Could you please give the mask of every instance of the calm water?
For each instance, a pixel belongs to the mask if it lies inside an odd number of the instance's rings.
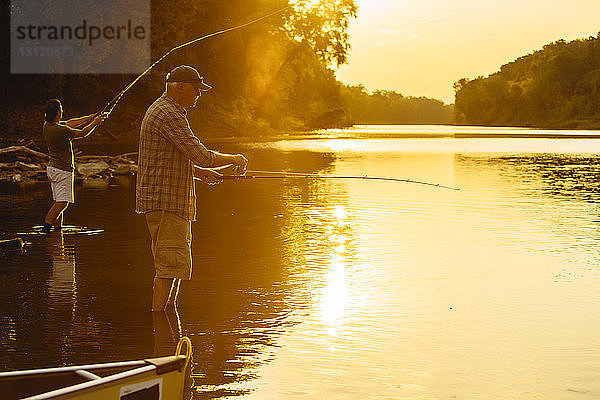
[[[212,145],[224,151],[243,151],[255,169],[402,177],[461,187],[458,192],[411,184],[372,181],[287,179],[228,182],[212,187],[198,185],[199,220],[193,226],[194,279],[183,286],[179,315],[149,313],[153,267],[144,219],[133,212],[133,183],[126,177],[110,186],[105,182],[89,182],[77,188],[77,204],[67,212],[66,223],[105,231],[100,234],[29,236],[28,253],[0,258],[0,370],[7,370],[144,358],[172,353],[178,335],[189,335],[194,345],[195,398],[450,399],[595,399],[600,398],[600,182],[600,139],[485,138],[453,138],[451,127],[361,127],[349,132],[328,131],[324,139],[280,140],[270,142]],[[0,194],[0,231],[5,238],[38,225],[51,201],[47,187]]]

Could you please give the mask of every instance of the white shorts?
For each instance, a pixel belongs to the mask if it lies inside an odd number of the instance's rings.
[[[65,171],[57,168],[48,166],[47,169],[47,175],[50,181],[54,200],[56,202],[65,202],[74,203],[74,172]]]

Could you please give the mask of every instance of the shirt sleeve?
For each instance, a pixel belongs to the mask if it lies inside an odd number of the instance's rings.
[[[221,165],[226,163],[226,159],[219,153],[208,149],[206,147],[192,131],[187,120],[184,116],[177,113],[169,113],[164,122],[162,132],[165,137],[180,153],[184,155],[194,164],[201,167],[212,167]]]
[[[72,128],[67,125],[61,125],[65,128],[64,129],[65,138],[69,139],[73,139],[77,133],[78,132],[76,129]]]

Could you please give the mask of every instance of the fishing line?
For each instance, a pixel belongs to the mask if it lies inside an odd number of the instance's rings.
[[[208,34],[194,39],[179,45],[173,48],[163,55],[139,75],[109,102],[106,105],[98,114],[104,114],[104,120],[108,118],[126,92],[132,87],[144,76],[149,72],[159,63],[174,51],[201,41],[205,39],[248,26],[282,12],[289,8],[293,7],[293,5],[289,5],[285,7],[245,23]]]
[[[253,170],[249,170],[243,175],[222,175],[219,179],[235,180],[236,179],[272,179],[295,178],[335,179],[351,179],[374,180],[393,182],[411,183],[436,187],[457,191],[461,189],[436,183],[408,179],[389,177],[385,177],[362,175],[339,175],[323,174],[307,173],[291,172],[275,171]],[[229,165],[224,167],[229,167]]]

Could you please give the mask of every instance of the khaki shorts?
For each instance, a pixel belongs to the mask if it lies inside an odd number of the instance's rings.
[[[151,236],[152,244],[152,252],[154,260],[155,270],[155,278],[160,278],[169,279],[174,278],[186,280],[190,280],[192,271],[191,240],[191,222],[172,213],[165,211],[153,211],[145,214],[147,225]]]
[[[47,175],[51,185],[54,202],[63,202],[74,203],[74,173],[72,172],[62,170],[54,167],[48,166],[47,169]]]

